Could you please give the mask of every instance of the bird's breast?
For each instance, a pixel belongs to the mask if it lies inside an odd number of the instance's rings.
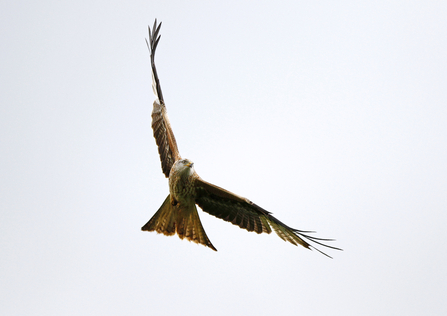
[[[170,189],[170,193],[175,199],[177,201],[181,204],[188,204],[195,203],[195,197],[196,193],[193,180],[195,180],[191,177],[184,179],[180,177],[170,177],[169,182]]]

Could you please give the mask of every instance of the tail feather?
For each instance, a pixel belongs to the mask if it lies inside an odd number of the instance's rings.
[[[190,241],[204,245],[216,251],[217,251],[208,238],[201,223],[196,207],[194,204],[187,209],[183,209],[178,204],[174,206],[170,202],[170,196],[169,194],[160,208],[148,222],[142,228],[143,231],[155,231],[164,235],[171,236],[177,233],[180,239],[184,239],[185,238]]]

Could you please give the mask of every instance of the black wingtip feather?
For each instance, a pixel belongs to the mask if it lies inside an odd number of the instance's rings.
[[[162,102],[164,102],[160,83],[155,65],[155,54],[157,46],[161,37],[161,35],[159,35],[160,27],[161,29],[162,22],[160,22],[157,27],[157,19],[155,19],[152,31],[149,25],[148,27],[149,41],[146,38],[146,43],[150,52],[151,65],[153,76],[155,83],[155,87],[157,95],[157,98]]]

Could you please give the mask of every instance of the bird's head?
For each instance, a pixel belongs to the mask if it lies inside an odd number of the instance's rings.
[[[194,163],[191,160],[187,159],[181,159],[177,161],[176,161],[173,166],[172,169],[178,174],[183,177],[188,177],[194,174],[194,166],[193,168]]]

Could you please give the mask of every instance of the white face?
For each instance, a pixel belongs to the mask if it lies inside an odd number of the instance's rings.
[[[194,163],[191,160],[187,159],[182,159],[174,163],[174,165],[173,168],[183,176],[189,176],[193,174],[194,172],[194,166],[193,168]]]

